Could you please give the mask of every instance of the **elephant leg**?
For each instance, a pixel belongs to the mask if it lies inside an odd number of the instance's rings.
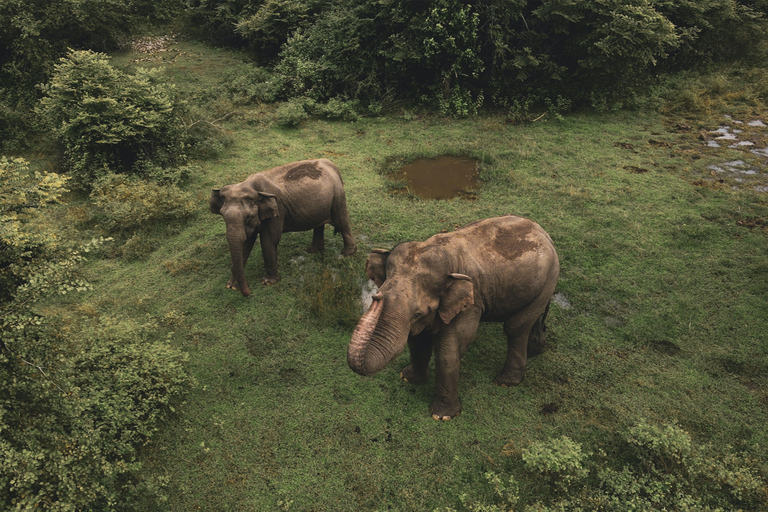
[[[527,344],[527,353],[528,357],[539,355],[544,352],[545,344],[545,334],[546,328],[545,321],[549,310],[550,304],[548,303],[544,313],[537,319],[530,332]]]
[[[261,245],[266,274],[262,281],[263,284],[276,284],[279,280],[279,275],[277,257],[277,249],[282,233],[282,229],[270,229],[269,231],[261,233]]]
[[[461,358],[475,337],[480,318],[480,311],[470,308],[456,317],[436,338],[434,342],[435,354],[435,366],[436,396],[430,407],[430,411],[434,419],[446,421],[460,414],[462,407],[458,394],[458,386]]]
[[[410,337],[408,341],[411,363],[401,371],[400,376],[406,382],[420,385],[426,383],[429,378],[429,370],[428,366],[432,355],[432,335],[423,332],[418,335]]]
[[[331,223],[337,231],[341,233],[343,239],[344,247],[342,251],[342,255],[347,256],[354,254],[357,248],[351,229],[345,201],[341,206],[334,209],[331,214]]]
[[[496,377],[494,381],[497,385],[506,386],[517,386],[523,381],[526,369],[529,338],[540,316],[540,309],[529,306],[527,309],[516,315],[505,320],[504,325],[504,332],[507,338],[508,348],[507,356],[503,369]],[[543,326],[543,317],[540,322]]]
[[[244,267],[250,255],[255,244],[256,240],[258,236],[258,231],[255,231],[251,236],[247,238],[243,245],[243,267]],[[229,280],[226,287],[233,290],[238,289],[237,283],[233,274]]]
[[[324,237],[324,231],[325,225],[322,225],[313,229],[313,236],[312,243],[308,249],[308,252],[311,253],[323,252],[325,248]]]

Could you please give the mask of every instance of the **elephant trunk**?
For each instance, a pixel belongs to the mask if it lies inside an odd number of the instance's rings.
[[[407,323],[395,321],[397,316],[391,312],[382,317],[384,306],[383,295],[379,293],[374,295],[372,305],[361,318],[352,335],[348,350],[348,364],[355,373],[366,376],[373,375],[379,371],[405,348],[408,336]]]
[[[240,226],[227,225],[227,239],[231,255],[232,263],[232,276],[238,288],[241,292],[243,296],[250,296],[250,290],[245,278],[244,267],[244,256],[245,228]]]

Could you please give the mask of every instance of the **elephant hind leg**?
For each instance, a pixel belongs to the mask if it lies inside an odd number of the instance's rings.
[[[540,312],[542,306],[538,304],[533,304],[521,312],[505,320],[504,325],[504,332],[507,338],[508,348],[506,360],[501,372],[496,377],[494,381],[497,385],[506,386],[517,386],[523,381],[527,364],[528,348],[531,333],[537,328],[540,319],[543,327],[543,316]]]
[[[528,337],[527,352],[528,357],[542,354],[545,348],[545,334],[546,328],[545,321],[549,310],[550,304],[548,303],[544,312],[537,320],[533,326]]]
[[[341,233],[343,239],[344,247],[341,254],[345,256],[353,255],[357,251],[356,243],[351,231],[350,223],[347,209],[345,201],[342,201],[341,205],[333,209],[331,213],[331,223],[334,227],[334,234]]]
[[[313,229],[313,236],[312,243],[308,249],[307,249],[309,253],[323,252],[325,248],[324,235],[324,231],[325,225],[322,225]]]

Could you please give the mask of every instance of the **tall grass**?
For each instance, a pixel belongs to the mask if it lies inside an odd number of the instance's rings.
[[[139,259],[101,259],[86,268],[96,290],[59,306],[76,312],[86,303],[92,314],[161,318],[172,331],[170,341],[190,354],[190,369],[198,382],[178,416],[142,454],[145,471],[167,479],[168,510],[426,510],[474,507],[461,495],[471,494],[477,506],[498,501],[490,473],[517,479],[520,506],[563,500],[561,486],[538,486],[543,477],[529,471],[521,451],[566,436],[598,461],[581,485],[596,490],[598,470],[630,463],[622,434],[644,420],[653,425],[678,425],[696,446],[710,446],[715,458],[736,457],[764,479],[768,465],[768,314],[768,242],[763,222],[768,216],[768,196],[753,191],[692,185],[696,172],[705,172],[711,158],[702,142],[674,128],[682,119],[642,113],[580,114],[518,126],[493,117],[464,120],[387,117],[345,122],[306,120],[293,130],[280,125],[270,107],[246,106],[219,124],[231,143],[217,160],[203,162],[188,188],[198,195],[198,214],[181,226],[158,228],[151,236],[156,250]],[[553,305],[548,320],[548,348],[542,356],[531,359],[525,382],[512,390],[491,385],[507,351],[499,324],[483,324],[463,361],[459,386],[464,414],[447,423],[433,421],[427,413],[435,382],[416,388],[401,381],[397,374],[408,361],[405,353],[374,378],[354,375],[346,365],[346,346],[361,305],[359,300],[367,251],[425,237],[478,219],[510,213],[534,219],[551,234],[561,258],[562,275],[557,290],[571,306]],[[209,188],[238,181],[251,173],[296,159],[328,157],[341,168],[359,254],[340,260],[341,239],[327,230],[324,255],[306,255],[312,233],[286,233],[278,250],[282,281],[274,286],[256,288],[248,299],[225,288],[231,266],[221,219],[206,212]],[[474,199],[428,200],[389,192],[387,172],[393,161],[442,155],[469,154],[481,160],[481,186]],[[245,269],[253,283],[264,271],[258,246]],[[210,82],[221,70],[212,58],[193,72]],[[194,65],[181,57],[167,72]],[[572,499],[586,492],[571,485]],[[195,46],[190,57],[206,51]]]

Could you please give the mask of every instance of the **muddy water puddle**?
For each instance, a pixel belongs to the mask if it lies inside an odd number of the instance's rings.
[[[407,192],[429,199],[448,199],[460,196],[472,197],[472,192],[479,188],[479,161],[466,157],[446,157],[431,159],[421,158],[403,166],[393,177],[397,180],[406,184]]]

